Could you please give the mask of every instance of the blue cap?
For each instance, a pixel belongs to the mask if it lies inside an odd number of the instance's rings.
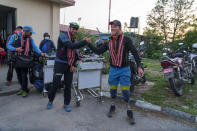
[[[36,31],[35,33],[32,27],[33,26],[28,25],[24,26],[23,29],[24,31],[28,31],[32,33],[32,34],[36,34]]]

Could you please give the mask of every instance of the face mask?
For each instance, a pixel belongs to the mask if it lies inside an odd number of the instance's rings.
[[[49,40],[50,38],[49,37],[45,37],[45,40]]]

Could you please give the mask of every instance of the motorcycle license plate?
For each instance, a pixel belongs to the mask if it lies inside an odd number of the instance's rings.
[[[171,68],[166,68],[168,69],[163,69],[162,73],[163,72],[165,74],[172,72],[174,70]]]

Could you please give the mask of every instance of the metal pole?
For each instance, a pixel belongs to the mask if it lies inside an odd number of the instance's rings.
[[[140,33],[140,25],[141,27],[140,22],[140,17],[137,18],[139,18],[138,21],[138,36]]]
[[[63,11],[64,9],[64,17],[63,24],[66,25],[65,19],[66,15],[65,17],[66,14],[66,11],[64,7]]]
[[[109,0],[109,13],[108,26],[108,34],[110,31],[110,23],[111,11],[111,0]]]

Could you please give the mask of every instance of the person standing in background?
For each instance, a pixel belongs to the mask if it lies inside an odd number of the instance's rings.
[[[7,86],[10,86],[12,83],[13,74],[14,68],[12,56],[13,56],[13,52],[9,50],[7,50],[7,63],[9,67],[8,69],[7,76]],[[17,34],[21,32],[22,32],[23,28],[22,26],[17,26],[13,32],[14,33],[8,37],[6,45],[7,47],[8,43],[8,42],[13,34],[14,34],[16,34],[14,39],[17,40],[18,39],[18,35]]]

